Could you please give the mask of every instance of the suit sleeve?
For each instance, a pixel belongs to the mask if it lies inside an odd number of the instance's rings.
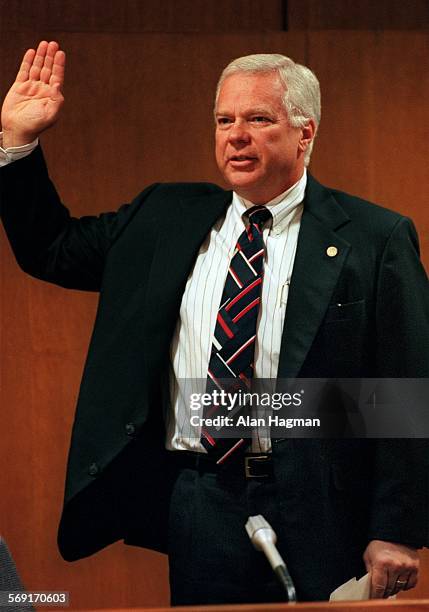
[[[394,228],[384,249],[378,282],[377,305],[377,378],[429,378],[429,289],[427,276],[420,261],[417,235],[411,220],[402,217]],[[373,497],[371,507],[370,539],[379,539],[401,543],[416,547],[429,546],[429,443],[427,439],[379,439],[376,445],[373,480]],[[404,414],[411,407],[403,406]]]
[[[41,149],[39,148],[23,159],[14,162],[0,169],[0,210],[5,229],[18,264],[24,271],[37,278],[69,288],[92,291],[100,291],[105,259],[110,248],[139,209],[144,199],[156,186],[150,186],[131,203],[123,206],[117,212],[102,214],[98,216],[85,216],[78,219],[71,216],[67,208],[63,205],[53,184],[50,179]]]
[[[429,377],[429,286],[427,276],[419,258],[419,251],[417,235],[411,220],[402,217],[394,228],[386,244],[381,263],[377,289],[377,311],[376,315],[377,335],[377,377],[404,378]]]

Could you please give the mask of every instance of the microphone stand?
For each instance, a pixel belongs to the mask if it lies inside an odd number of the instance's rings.
[[[260,551],[263,551],[284,590],[286,591],[289,603],[296,603],[296,591],[293,582],[286,565],[279,553],[275,545],[277,540],[276,534],[270,525],[261,514],[249,518],[245,526],[247,533],[255,548]]]

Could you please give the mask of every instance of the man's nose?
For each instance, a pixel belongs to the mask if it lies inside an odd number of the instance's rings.
[[[239,121],[235,121],[232,125],[229,131],[229,139],[232,144],[248,144],[250,141],[250,134],[246,125],[245,122]]]

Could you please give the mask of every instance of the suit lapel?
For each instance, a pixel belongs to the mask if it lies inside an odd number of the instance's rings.
[[[166,339],[171,340],[172,327],[176,323],[185,286],[194,264],[200,247],[218,218],[223,215],[232,197],[231,191],[180,199],[161,230],[153,260],[147,287],[147,292],[145,313],[146,319],[149,323],[150,333],[159,337],[163,333]]]
[[[337,230],[350,220],[329,191],[309,175],[295,261],[290,286],[280,353],[278,372],[278,378],[294,378],[298,375],[325,314],[342,268],[349,252],[350,245],[338,235]]]

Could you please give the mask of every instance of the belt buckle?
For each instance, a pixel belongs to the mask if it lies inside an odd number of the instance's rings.
[[[270,474],[255,474],[251,473],[252,463],[255,462],[261,461],[263,462],[270,458],[268,454],[256,456],[244,456],[244,466],[246,479],[255,478],[261,478],[268,477]]]

